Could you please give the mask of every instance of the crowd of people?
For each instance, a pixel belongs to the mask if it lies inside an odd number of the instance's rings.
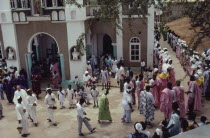
[[[161,36],[157,30],[155,33],[154,52],[154,66],[147,68],[144,59],[140,63],[140,74],[135,76],[131,68],[124,69],[123,59],[117,60],[110,55],[101,56],[99,60],[94,56],[90,57],[87,63],[87,69],[82,77],[83,85],[80,85],[78,75],[75,78],[76,89],[70,85],[65,89],[59,85],[61,77],[59,73],[59,62],[53,62],[49,70],[52,74],[52,79],[54,88],[58,88],[57,93],[53,93],[53,89],[49,83],[46,89],[46,95],[44,99],[44,103],[48,114],[48,120],[53,126],[57,126],[54,116],[54,110],[57,110],[56,101],[60,102],[60,110],[65,109],[65,103],[67,99],[70,110],[77,109],[78,135],[83,136],[82,130],[83,122],[90,132],[94,133],[96,128],[91,125],[84,108],[89,106],[92,101],[94,108],[98,108],[98,122],[101,123],[105,121],[111,122],[113,121],[109,107],[109,101],[107,96],[111,87],[111,78],[114,78],[119,86],[119,90],[122,95],[122,99],[121,103],[123,111],[121,119],[122,123],[132,123],[132,113],[136,107],[140,114],[144,116],[144,121],[134,123],[135,132],[128,134],[126,138],[168,138],[198,127],[208,124],[205,116],[200,116],[200,124],[195,121],[197,112],[201,111],[203,106],[201,98],[203,94],[209,100],[210,86],[210,49],[201,55],[195,52],[189,52],[186,43],[171,31],[168,32],[167,39],[169,44],[176,53],[178,59],[183,67],[190,76],[190,81],[186,92],[181,85],[181,80],[176,80],[173,62],[167,48],[161,48],[159,41]],[[27,73],[23,70],[19,71],[14,67],[7,71],[6,61],[3,60],[0,71],[0,78],[1,76],[0,87],[1,99],[4,100],[4,91],[6,95],[8,102],[12,104],[14,103],[17,116],[17,120],[19,125],[17,129],[22,136],[26,138],[29,134],[28,118],[32,121],[35,127],[38,127],[38,123],[36,111],[38,97],[41,93],[39,67],[33,66],[31,79],[32,85],[32,89],[28,89],[27,78]],[[155,118],[155,112],[158,108],[163,113],[164,117],[159,126],[153,135],[145,129],[154,127],[152,122]],[[0,101],[0,119],[4,117],[2,105]],[[102,86],[103,95],[98,89],[100,83]],[[187,93],[187,98],[184,97]]]

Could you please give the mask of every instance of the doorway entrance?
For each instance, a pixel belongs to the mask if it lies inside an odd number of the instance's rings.
[[[113,49],[111,37],[109,35],[105,34],[103,37],[103,54],[108,54],[113,56]]]
[[[52,71],[54,70],[58,71],[60,77],[62,77],[61,74],[62,74],[61,71],[60,56],[58,52],[58,46],[56,40],[51,36],[45,33],[39,33],[32,38],[30,44],[30,51],[31,53],[27,55],[27,63],[29,78],[30,78],[32,72],[37,72],[40,74],[41,78],[42,81],[46,80],[50,80],[50,79],[52,75]]]

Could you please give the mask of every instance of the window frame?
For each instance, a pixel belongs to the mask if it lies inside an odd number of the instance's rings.
[[[141,52],[141,42],[139,38],[137,37],[132,37],[129,42],[129,56],[130,62],[140,62],[141,60],[141,56],[140,58]],[[136,54],[132,55],[131,51],[132,53],[132,47],[131,49],[132,45],[138,45],[139,47],[138,51],[139,49],[139,53],[138,57],[139,55],[139,60],[132,60],[131,56],[132,57],[133,56],[138,56]],[[133,39],[136,39],[140,42],[132,42]],[[135,50],[136,52],[136,49]]]

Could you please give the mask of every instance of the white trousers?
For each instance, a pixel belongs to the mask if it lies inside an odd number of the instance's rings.
[[[48,107],[48,112],[49,118],[52,122],[53,124],[54,122],[54,120],[53,109],[49,109]]]

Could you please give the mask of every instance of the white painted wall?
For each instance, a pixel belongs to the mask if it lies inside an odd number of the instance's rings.
[[[153,66],[153,53],[154,37],[154,6],[152,5],[148,10],[149,15],[148,18],[148,25],[147,32],[148,30],[147,37],[147,67]]]
[[[16,29],[14,24],[13,24],[11,11],[10,6],[10,1],[8,0],[1,0],[0,3],[0,16],[1,14],[1,13],[5,13],[6,17],[6,21],[2,22],[2,20],[0,20],[1,25],[2,29],[2,33],[4,42],[4,47],[5,49],[9,46],[15,49],[16,55],[16,59],[14,60],[7,60],[7,65],[10,66],[14,66],[18,68],[19,70],[20,68],[20,64],[19,53],[17,41],[16,34]]]
[[[66,5],[65,12],[67,28],[68,47],[68,51],[70,55],[70,49],[74,46],[76,45],[76,41],[81,34],[84,33],[85,33],[85,21],[84,23],[86,16],[86,9],[84,8],[77,8],[76,6],[72,5]],[[72,61],[70,57],[69,59],[70,65],[70,79],[72,80],[77,74],[79,77],[79,79],[82,79],[82,77],[85,71],[87,66],[86,61],[86,55],[85,55],[81,57],[81,60],[77,61]],[[70,14],[72,10],[76,10],[76,20],[72,20],[71,18],[71,14]],[[84,2],[81,0],[76,1],[79,3],[80,3]],[[86,45],[85,41],[84,40],[84,45]]]
[[[117,53],[117,60],[118,60],[122,59],[120,58],[123,57],[123,34],[121,29],[116,28],[116,39]],[[122,5],[118,7],[121,8],[119,10],[120,15],[119,13],[119,18],[120,22],[119,25],[122,29]]]

